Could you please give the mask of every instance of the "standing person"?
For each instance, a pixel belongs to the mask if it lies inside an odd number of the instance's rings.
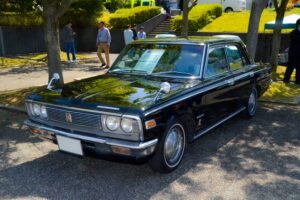
[[[137,34],[138,39],[145,39],[147,37],[145,31],[144,33],[144,28],[145,27],[141,26]]]
[[[99,21],[101,22],[98,22],[98,32],[96,41],[97,53],[101,63],[102,63],[100,67],[104,67],[106,65],[106,68],[109,68],[110,66],[109,52],[111,40],[111,37],[109,29],[105,27],[105,23],[103,21]],[[105,62],[102,56],[102,52],[104,52],[105,53],[106,63]]]
[[[294,69],[296,69],[296,79],[295,84],[296,84],[300,85],[300,58],[299,54],[300,50],[300,19],[298,19],[296,23],[296,29],[295,29],[291,32],[290,37],[289,57],[288,65],[286,70],[284,78],[284,82],[288,83],[290,80],[291,75]]]
[[[133,31],[132,32],[131,28],[129,24],[127,27],[127,29],[125,29],[123,33],[124,37],[125,45],[126,45],[132,41],[134,36]]]
[[[135,24],[133,24],[132,29],[131,29],[133,33],[133,39],[136,40],[137,40],[137,25]]]
[[[71,62],[76,62],[77,62],[75,53],[75,49],[74,36],[76,35],[72,28],[72,21],[68,21],[66,25],[64,27],[62,33],[62,38],[65,45],[65,48],[69,64]],[[72,61],[71,61],[70,57],[69,53],[72,53]]]

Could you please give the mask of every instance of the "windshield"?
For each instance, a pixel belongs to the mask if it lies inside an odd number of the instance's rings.
[[[203,54],[203,46],[198,45],[176,44],[134,44],[128,45],[120,55],[112,67],[110,72],[122,73],[143,74],[159,75],[186,76],[199,76]]]

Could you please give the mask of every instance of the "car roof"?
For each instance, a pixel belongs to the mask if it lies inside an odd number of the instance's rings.
[[[220,43],[237,42],[242,42],[242,41],[238,36],[230,35],[217,35],[215,36],[190,36],[187,38],[178,37],[170,38],[149,38],[141,40],[134,41],[132,44],[147,43],[161,43],[180,44],[216,44]]]

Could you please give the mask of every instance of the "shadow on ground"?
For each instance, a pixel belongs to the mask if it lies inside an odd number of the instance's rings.
[[[32,145],[41,143],[39,139],[32,139],[22,129],[20,124],[24,116],[15,119],[11,117],[1,117],[0,125],[5,128],[0,136],[1,145],[0,192],[0,198],[31,198],[35,197],[51,199],[147,199],[151,198],[164,199],[297,199],[300,195],[300,158],[299,107],[292,107],[268,105],[262,105],[258,111],[257,116],[253,119],[247,120],[237,117],[208,134],[188,147],[183,161],[180,166],[175,172],[165,175],[152,172],[147,165],[130,165],[89,158],[79,158],[60,153],[51,145],[47,143],[42,143],[47,153],[25,162],[18,164],[12,164],[11,155],[23,149],[13,148],[18,144]]]

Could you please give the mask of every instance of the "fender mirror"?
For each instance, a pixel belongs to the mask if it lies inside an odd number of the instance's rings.
[[[48,84],[47,89],[49,90],[53,90],[54,87],[53,84],[59,82],[60,76],[58,73],[54,73],[51,79]]]

